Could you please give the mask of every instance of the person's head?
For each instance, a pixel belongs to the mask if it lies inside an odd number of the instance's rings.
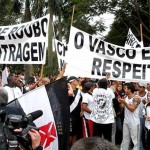
[[[68,83],[70,83],[71,84],[73,88],[77,86],[79,84],[78,79],[78,78],[74,76],[70,76],[68,79]]]
[[[147,102],[150,102],[150,92],[148,92],[147,95]]]
[[[14,74],[9,74],[9,76],[7,78],[8,85],[11,87],[17,86],[17,84],[16,79]]]
[[[111,86],[111,81],[109,80],[107,80],[107,87],[110,88]]]
[[[138,91],[141,92],[145,92],[146,87],[147,89],[147,84],[145,83],[140,82],[138,85],[139,85]]]
[[[122,89],[122,84],[119,84],[117,88],[118,91],[121,91]]]
[[[132,92],[132,95],[135,91],[135,88],[133,84],[131,82],[129,83],[125,83],[124,86],[125,93],[126,95],[130,95]]]
[[[147,91],[150,91],[150,83],[147,83]]]
[[[29,77],[28,82],[27,81],[28,85],[36,84],[35,83],[35,78],[33,77]]]
[[[43,77],[45,78],[42,78],[41,82],[40,80],[38,86],[46,85],[46,84],[50,83],[50,79],[47,77]]]
[[[0,105],[4,105],[8,103],[8,94],[6,90],[2,87],[0,87]]]
[[[108,85],[107,80],[106,78],[103,78],[99,80],[98,83],[98,87],[100,88],[107,89],[107,83]]]
[[[92,92],[95,86],[95,84],[91,82],[86,82],[84,86],[86,92],[89,92],[91,89],[91,93]]]
[[[136,91],[140,90],[139,89],[139,85],[138,82],[132,82],[132,83],[134,86]]]
[[[96,137],[91,137],[87,138],[83,138],[75,142],[71,148],[71,150],[119,150],[115,145],[108,141],[102,138]]]
[[[82,84],[85,80],[85,78],[84,77],[80,77],[78,78],[79,84],[80,85],[82,86]]]

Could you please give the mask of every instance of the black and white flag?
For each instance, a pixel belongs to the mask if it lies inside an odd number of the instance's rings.
[[[8,104],[8,105],[12,106],[19,107],[21,106],[25,113],[28,114],[37,110],[41,110],[43,111],[43,115],[39,118],[34,121],[34,122],[39,129],[40,134],[42,139],[41,142],[45,150],[68,150],[69,144],[69,131],[70,127],[69,116],[69,105],[67,87],[67,83],[65,78],[59,79],[52,83],[35,89],[25,94],[21,97]]]

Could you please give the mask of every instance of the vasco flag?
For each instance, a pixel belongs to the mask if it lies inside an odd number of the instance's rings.
[[[25,94],[21,97],[8,104],[8,105],[12,106],[13,105],[17,107],[21,106],[25,113],[28,114],[37,110],[41,110],[43,111],[43,115],[34,121],[34,122],[39,129],[40,134],[42,139],[41,138],[41,142],[45,150],[68,150],[69,142],[69,105],[67,89],[67,83],[65,78],[56,81],[52,83],[35,89]]]
[[[132,32],[130,28],[129,29],[126,42],[125,43],[125,47],[128,48],[134,48],[143,47],[143,41],[140,42],[135,36]]]

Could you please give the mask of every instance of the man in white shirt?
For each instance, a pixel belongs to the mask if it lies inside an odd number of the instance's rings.
[[[146,89],[147,88],[147,84],[145,83],[140,82],[139,84],[138,82],[138,88],[137,95],[139,95],[141,99],[140,108],[141,106],[140,110],[140,114],[139,112],[140,118],[140,150],[142,150],[146,147],[145,134],[145,122],[144,117],[142,112],[145,104],[147,103],[147,93],[148,93]]]
[[[20,97],[21,95],[22,97],[22,93],[19,87],[17,87],[17,85],[15,77],[13,74],[9,74],[9,77],[8,75],[7,80],[8,84],[6,85],[4,85],[4,89],[8,92],[8,102],[10,102],[16,98]]]
[[[125,108],[124,120],[123,127],[123,139],[121,145],[121,150],[128,150],[129,148],[130,142],[132,138],[132,140],[134,145],[133,150],[139,150],[140,142],[140,120],[139,115],[140,107],[141,99],[137,94],[136,96],[134,92],[135,90],[134,85],[131,83],[126,83],[125,86],[125,93],[127,97],[125,99],[119,98],[118,99],[119,103],[121,103],[121,106]]]
[[[112,123],[114,123],[114,115],[113,111],[112,100],[114,97],[112,95],[113,92],[108,91],[107,88],[107,82],[106,78],[104,78],[98,81],[98,88],[95,88],[93,92],[93,98],[94,100],[91,115],[90,113],[90,118],[94,123],[94,131],[93,135],[96,136],[102,137],[102,136],[106,139],[110,141],[111,141],[112,127]]]

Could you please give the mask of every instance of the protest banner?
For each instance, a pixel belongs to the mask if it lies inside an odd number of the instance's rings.
[[[97,38],[74,27],[71,27],[69,43],[68,44],[68,51],[66,57],[67,66],[66,69],[65,73],[71,75],[79,76],[84,77],[96,78],[98,79],[102,77],[105,77],[107,73],[111,73],[110,74],[111,79],[124,81],[128,81],[128,80],[137,82],[142,81],[150,81],[149,72],[150,74],[150,63],[149,65],[150,57],[150,47],[136,48],[127,48],[119,46],[103,41],[102,40]]]
[[[125,47],[128,48],[134,48],[143,47],[143,41],[141,42],[138,40],[132,32],[130,28],[129,29],[127,36],[127,39],[125,43]]]
[[[68,50],[68,48],[67,44],[65,44],[61,42],[56,39],[54,39],[55,50],[56,50],[58,62],[58,67],[61,68],[62,68],[63,64],[64,66],[65,58],[66,54]]]
[[[48,33],[49,19],[49,15],[47,15],[43,17],[36,20],[35,20],[25,23],[9,26],[1,26],[0,29],[0,63],[3,64],[45,64],[46,53],[46,49],[48,44]]]

